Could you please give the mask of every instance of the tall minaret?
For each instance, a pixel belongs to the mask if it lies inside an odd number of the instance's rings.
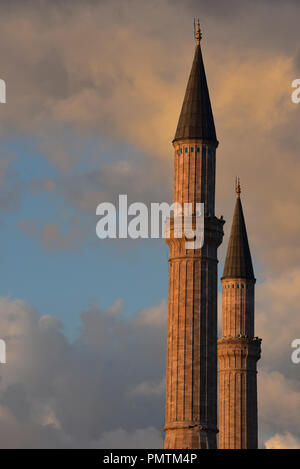
[[[204,203],[204,244],[201,249],[187,250],[184,237],[180,239],[174,237],[174,217],[171,221],[170,235],[167,241],[170,248],[169,265],[168,335],[167,346],[165,441],[164,447],[169,449],[204,448],[216,448],[217,423],[217,248],[222,241],[224,220],[215,217],[215,170],[217,141],[215,128],[200,45],[201,33],[198,20],[196,37],[197,41],[193,63],[173,144],[174,148],[174,201],[182,204],[191,202],[195,213],[195,203]]]
[[[237,197],[222,280],[222,337],[218,342],[219,376],[219,449],[250,449],[257,448],[258,440],[257,415],[257,363],[261,353],[261,340],[254,336],[254,290],[255,280],[240,196],[240,184],[237,180],[236,189]]]

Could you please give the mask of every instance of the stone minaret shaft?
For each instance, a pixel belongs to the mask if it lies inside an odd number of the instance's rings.
[[[254,290],[255,280],[240,196],[240,187],[239,182],[236,189],[237,197],[222,281],[222,337],[218,342],[219,378],[219,449],[250,449],[257,448],[258,440],[257,415],[257,362],[260,357],[261,349],[261,340],[254,336]]]
[[[217,248],[222,242],[224,221],[215,217],[214,211],[215,199],[215,163],[217,140],[200,45],[201,33],[198,25],[196,50],[174,141],[174,201],[182,203],[191,202],[195,213],[195,203],[204,203],[204,246],[200,249],[186,249],[184,237],[179,239],[174,237],[174,218],[171,218],[171,228],[167,242],[170,248],[169,265],[169,290],[166,385],[165,448],[177,449],[198,448],[216,448],[217,423]]]

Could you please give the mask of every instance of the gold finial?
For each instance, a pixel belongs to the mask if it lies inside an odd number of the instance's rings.
[[[236,192],[238,199],[240,196],[241,190],[240,183],[240,179],[238,176],[236,179]]]
[[[198,17],[197,23],[197,27],[196,29],[195,19],[194,17],[194,32],[195,38],[197,42],[197,45],[200,45],[200,42],[202,38],[202,32],[201,32],[199,19]]]

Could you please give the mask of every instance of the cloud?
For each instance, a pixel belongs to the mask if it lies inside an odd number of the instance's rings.
[[[165,390],[165,376],[161,382],[153,382],[145,381],[140,383],[133,389],[129,392],[133,395],[138,396],[142,395],[149,396],[153,395],[154,396],[158,395],[161,396],[164,394]]]
[[[2,436],[0,444],[2,448],[55,447],[116,447],[162,447],[164,373],[162,357],[165,357],[165,303],[138,313],[134,317],[125,318],[121,311],[122,300],[117,300],[106,312],[95,306],[82,315],[82,330],[76,341],[71,343],[65,338],[60,321],[50,316],[41,316],[24,301],[0,298],[0,322],[1,336],[7,343],[7,364],[1,366],[0,396],[0,428]],[[152,322],[139,320],[140,317],[151,316],[151,311],[156,319]],[[163,318],[158,321],[158,310]]]
[[[153,307],[148,308],[141,310],[139,315],[134,320],[137,325],[144,326],[155,327],[164,326],[167,320],[167,302],[164,300],[162,300],[159,306]]]
[[[300,438],[299,428],[300,410],[300,392],[299,365],[292,363],[291,356],[294,349],[290,345],[295,338],[300,338],[299,309],[300,276],[298,267],[279,273],[275,273],[264,281],[256,286],[256,334],[262,338],[262,356],[259,362],[258,384],[259,388],[258,396],[259,410],[259,424],[261,447],[265,439],[269,439],[270,435],[277,433],[282,436],[287,432],[291,432],[295,438]],[[271,437],[270,445],[275,443]]]
[[[77,130],[97,133],[101,139],[111,138],[125,140],[151,150],[153,154],[159,154],[166,145],[161,138],[163,129],[168,132],[169,122],[178,106],[175,99],[178,80],[172,70],[176,71],[177,51],[172,50],[150,31],[154,28],[146,25],[146,30],[141,30],[122,3],[118,2],[119,15],[115,15],[113,8],[103,1],[91,4],[78,2],[70,8],[43,2],[37,7],[25,9],[19,5],[13,15],[4,10],[2,19],[3,29],[1,35],[6,41],[0,40],[0,52],[7,62],[3,64],[4,76],[9,89],[3,131],[20,130],[46,135],[45,127],[52,128],[55,122],[55,130],[60,134],[58,126],[65,125]],[[44,152],[60,166],[69,161],[69,153],[59,145],[55,153],[50,147],[52,143],[48,140]],[[148,12],[153,17],[152,7],[133,2],[132,6],[137,8],[142,16]],[[161,4],[161,11],[166,19],[169,6]],[[4,43],[10,43],[9,51]],[[25,60],[23,51],[27,51]],[[30,113],[31,119],[25,119]]]
[[[79,218],[85,212],[94,213],[96,203],[116,197],[121,191],[140,201],[153,199],[168,200],[172,193],[172,140],[175,130],[193,55],[191,20],[196,3],[166,2],[155,0],[147,4],[132,0],[129,9],[119,0],[113,6],[108,2],[74,2],[71,9],[66,2],[28,2],[27,9],[18,1],[12,14],[8,4],[3,10],[0,22],[0,52],[2,59],[3,78],[7,81],[8,97],[0,123],[2,135],[26,133],[34,137],[39,150],[64,176],[55,181],[56,192],[69,209],[75,207]],[[298,119],[299,107],[290,103],[291,82],[298,74],[298,3],[290,1],[282,5],[277,2],[262,1],[253,8],[253,2],[244,2],[242,8],[233,0],[224,6],[218,1],[197,5],[204,29],[203,51],[220,145],[217,158],[217,212],[226,215],[226,237],[220,252],[224,256],[232,213],[234,176],[240,174],[250,241],[253,253],[260,261],[261,271],[281,270],[299,264],[298,248],[299,217],[293,215],[298,211],[300,165],[297,157],[299,145]],[[53,226],[44,229],[45,247],[49,238],[60,240],[49,244],[59,249],[70,244],[61,240],[61,227]],[[48,192],[51,185],[47,176],[44,181],[32,182]],[[107,148],[118,154],[114,161],[107,160]],[[171,30],[191,31],[190,35],[171,34]],[[125,145],[132,149],[132,155],[126,154]],[[82,168],[74,176],[73,167]],[[99,146],[90,145],[94,138]]]
[[[98,168],[88,172],[82,172],[81,174],[70,177],[62,178],[59,190],[61,194],[69,204],[84,213],[94,214],[96,210],[97,205],[102,202],[113,202],[117,207],[119,200],[119,194],[128,194],[128,205],[133,202],[137,201],[147,203],[154,201],[164,201],[170,199],[171,174],[171,170],[169,162],[163,162],[158,168],[149,156],[139,156],[133,155],[126,160],[119,160],[111,162],[100,162]]]
[[[71,10],[63,3],[42,2],[38,7],[24,9],[20,2],[12,16],[8,6],[3,13],[0,31],[0,51],[10,93],[0,128],[4,134],[13,128],[15,132],[26,132],[37,137],[39,151],[64,174],[55,181],[55,193],[70,210],[75,207],[79,219],[83,213],[93,214],[98,203],[116,198],[118,193],[128,193],[135,201],[168,200],[172,193],[172,141],[193,56],[192,37],[169,34],[170,28],[189,31],[194,3],[162,2],[154,1],[147,5],[132,0],[130,8],[125,8],[122,2],[117,2],[118,16],[108,2],[76,2]],[[245,2],[240,9],[233,0],[226,9],[231,18],[230,23],[220,14],[224,9],[219,1],[199,7],[204,24],[203,51],[220,145],[217,157],[217,213],[223,213],[227,222],[225,226],[226,236],[220,254],[224,256],[233,208],[233,181],[237,172],[241,177],[243,198],[252,252],[260,262],[259,277],[265,272],[289,268],[299,263],[298,249],[299,217],[295,216],[299,194],[300,165],[297,157],[299,145],[298,119],[299,107],[290,103],[291,81],[297,76],[298,36],[297,13],[300,7],[291,1],[285,6],[265,1],[253,8],[252,2]],[[61,249],[71,244],[62,239],[60,226],[53,225],[41,231],[42,243]],[[105,155],[108,148],[119,154],[112,160]],[[39,185],[49,192],[49,177]],[[95,139],[99,144],[94,148],[89,139]],[[125,144],[132,150],[132,155],[124,150]],[[71,171],[74,167],[82,168],[75,174]],[[159,17],[152,5],[159,6]],[[269,29],[265,35],[266,21]]]
[[[265,444],[265,448],[268,449],[300,449],[300,440],[290,433],[286,433],[282,435],[280,434],[276,434],[269,439]]]
[[[217,85],[214,98],[220,143],[217,159],[217,212],[224,214],[227,222],[225,226],[226,237],[221,253],[226,246],[232,218],[234,199],[234,176],[239,175],[241,179],[243,201],[251,248],[255,258],[259,260],[267,273],[276,270],[280,271],[299,264],[298,250],[296,249],[299,229],[299,217],[295,216],[299,194],[298,180],[300,175],[300,167],[296,151],[300,144],[299,135],[297,131],[298,119],[298,108],[290,102],[290,83],[295,73],[291,57],[274,55],[264,52],[257,53],[253,50],[253,55],[240,59],[239,54],[234,58],[228,57],[228,67],[226,71],[219,64],[213,66],[212,78],[222,76],[222,84]],[[257,274],[262,277],[262,268]],[[281,174],[285,175],[284,181]]]
[[[146,427],[148,428],[138,429],[132,432],[128,432],[122,429],[120,429],[110,432],[105,432],[99,441],[97,442],[95,447],[108,449],[115,448],[116,442],[118,442],[118,448],[123,449],[128,449],[132,448],[137,449],[141,449],[162,448],[163,444],[162,434],[156,429],[152,427]]]
[[[300,270],[296,268],[288,271],[284,271],[267,279],[261,284],[257,284],[256,317],[256,333],[263,338],[262,347],[263,352],[261,361],[263,369],[276,370],[280,370],[286,376],[290,378],[296,377],[298,369],[296,365],[292,363],[291,356],[293,350],[290,345],[295,338],[300,338],[299,309],[298,307],[300,299]]]
[[[49,315],[42,316],[24,301],[0,298],[0,324],[1,336],[7,343],[7,364],[1,366],[0,397],[0,431],[5,435],[0,443],[1,447],[132,447],[137,448],[143,446],[146,436],[149,447],[161,447],[164,409],[163,403],[165,382],[164,369],[167,308],[165,299],[158,305],[141,310],[133,316],[125,317],[122,311],[124,301],[119,298],[105,312],[95,305],[82,314],[80,336],[71,344],[66,338],[59,320]],[[296,365],[285,366],[282,357],[285,347],[279,344],[278,351],[274,340],[281,329],[285,332],[280,309],[273,309],[272,328],[269,335],[267,324],[260,330],[263,340],[263,353],[258,376],[259,390],[259,424],[262,446],[266,438],[270,445],[275,443],[269,435],[291,433],[295,439],[300,438],[299,430],[300,388]],[[290,361],[290,349],[286,360]],[[274,305],[278,301],[274,295]],[[271,354],[275,350],[275,359]]]
[[[267,434],[291,432],[298,438],[300,438],[299,428],[300,408],[300,385],[298,373],[293,379],[288,379],[280,372],[276,371],[268,372],[260,368],[258,376],[259,390],[258,394],[259,412],[260,432]]]
[[[164,2],[153,0],[149,5],[132,0],[128,9],[121,1],[116,1],[113,7],[107,2],[75,2],[70,9],[65,3],[40,2],[38,6],[32,3],[25,8],[19,2],[12,16],[9,9],[4,9],[1,21],[0,50],[3,61],[2,66],[10,93],[3,120],[2,132],[12,128],[36,133],[44,138],[41,146],[52,161],[62,167],[69,164],[73,156],[76,163],[76,148],[69,140],[69,151],[63,145],[60,127],[73,129],[82,134],[91,132],[102,140],[125,141],[153,155],[166,155],[170,150],[170,142],[174,133],[193,52],[191,16],[190,8],[177,2]],[[288,57],[282,46],[289,40],[284,36],[285,42],[278,39],[278,24],[272,21],[273,50],[267,49],[263,59],[261,44],[253,34],[252,20],[264,22],[264,27],[261,33],[265,34],[265,17],[270,14],[270,5],[265,6],[263,2],[254,12],[251,2],[246,2],[241,9],[236,7],[236,2],[231,2],[231,8],[226,6],[226,12],[231,11],[231,22],[225,21],[220,12],[224,10],[219,2],[213,2],[209,7],[202,5],[200,9],[206,22],[207,39],[205,46],[210,81],[213,91],[222,91],[221,104],[231,96],[236,101],[242,97],[239,90],[246,89],[241,105],[247,100],[250,105],[248,109],[249,116],[266,117],[256,108],[252,93],[263,95],[262,106],[269,101],[269,92],[275,93],[271,74],[274,65],[283,66],[282,75],[286,69],[285,61]],[[286,10],[290,17],[289,38],[293,33],[295,20],[294,7],[290,5]],[[224,34],[246,36],[248,40],[243,42],[242,47],[231,36],[231,41],[223,41]],[[169,34],[170,23],[174,31],[179,27],[191,31],[191,36]],[[217,121],[222,115],[215,96],[213,100]],[[53,146],[54,137],[47,138],[47,133],[53,131],[58,137],[56,152]],[[273,14],[282,19],[281,11],[273,5]],[[252,67],[248,71],[249,57],[253,57]],[[243,32],[239,27],[243,15]],[[276,109],[269,107],[271,117]],[[241,74],[246,80],[245,84],[240,81]],[[234,62],[232,57],[239,57],[239,61]],[[226,113],[225,125],[230,114]],[[251,76],[255,69],[255,81]],[[154,6],[161,12],[158,16]],[[234,84],[237,92],[232,94]],[[217,77],[214,84],[212,80],[213,76]],[[231,80],[231,90],[227,89]],[[141,20],[147,16],[147,22]]]
[[[164,300],[158,305],[147,308],[130,317],[125,317],[122,311],[123,299],[117,299],[105,312],[95,305],[81,315],[81,333],[72,344],[65,337],[61,322],[50,315],[42,316],[24,301],[0,298],[0,324],[1,336],[7,343],[7,364],[1,366],[0,395],[0,429],[3,436],[0,443],[1,447],[28,448],[80,447],[93,448],[97,447],[118,448],[162,447],[163,434],[165,377],[164,372],[167,306]],[[275,363],[269,361],[263,365],[258,374],[259,392],[259,422],[261,446],[267,440],[266,446],[277,443],[269,435],[291,433],[295,441],[300,438],[299,428],[300,391],[298,373],[291,378],[278,371]],[[268,354],[275,346],[267,341],[263,346],[263,353]],[[283,444],[292,444],[288,438]]]

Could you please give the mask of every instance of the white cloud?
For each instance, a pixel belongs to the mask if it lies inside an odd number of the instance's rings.
[[[159,382],[154,382],[144,381],[140,383],[139,383],[132,389],[128,392],[133,396],[138,396],[140,395],[149,396],[153,395],[154,396],[158,395],[162,398],[165,391],[165,375],[162,380]]]
[[[263,338],[262,347],[262,357],[260,362],[263,369],[276,370],[280,370],[285,375],[290,378],[299,379],[299,373],[297,365],[293,364],[291,360],[291,356],[292,352],[291,343],[295,338],[300,338],[299,306],[300,300],[300,268],[290,269],[284,269],[278,274],[271,275],[262,283],[257,285],[256,316],[256,333]]]
[[[293,433],[296,437],[300,438],[299,426],[300,414],[300,389],[299,372],[295,375],[295,379],[289,379],[284,376],[283,372],[275,371],[268,372],[260,368],[258,376],[258,393],[260,430],[264,433],[284,433],[289,431]]]
[[[300,439],[289,433],[288,432],[284,434],[276,434],[270,438],[270,439],[265,442],[265,448],[268,449],[300,449]]]

